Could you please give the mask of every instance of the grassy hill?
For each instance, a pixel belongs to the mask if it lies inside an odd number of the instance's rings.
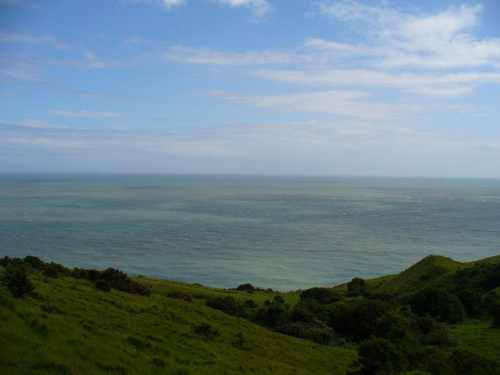
[[[399,274],[365,281],[365,296],[348,296],[348,286],[339,287],[335,303],[311,301],[298,292],[282,293],[258,290],[251,293],[217,289],[171,281],[139,277],[131,280],[151,292],[149,296],[108,288],[95,289],[98,282],[85,278],[75,277],[75,273],[63,267],[56,268],[61,272],[49,272],[47,263],[40,269],[30,269],[27,275],[35,290],[20,298],[15,298],[7,286],[0,284],[0,374],[239,374],[244,373],[267,374],[345,374],[359,371],[356,362],[361,341],[343,337],[327,324],[340,307],[356,309],[359,300],[377,301],[368,295],[402,296],[408,295],[429,286],[439,286],[452,280],[457,270],[471,268],[477,263],[460,263],[444,257],[430,256]],[[498,329],[492,329],[492,316],[484,314],[447,326],[447,334],[456,338],[453,344],[442,349],[445,356],[459,349],[482,356],[491,362],[499,359],[500,337]],[[308,335],[286,335],[276,331],[283,320],[298,328],[308,327]],[[391,313],[406,319],[404,309],[395,303]],[[500,256],[480,261],[486,264],[500,263]],[[280,314],[271,324],[264,324],[272,314]],[[7,268],[0,266],[0,275],[6,276]],[[414,374],[433,373],[415,369]],[[500,295],[498,285],[491,293]],[[310,336],[311,331],[324,336]],[[440,347],[431,343],[425,347]],[[314,341],[310,338],[329,338]]]

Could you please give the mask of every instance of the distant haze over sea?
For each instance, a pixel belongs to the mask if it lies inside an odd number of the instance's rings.
[[[500,254],[500,180],[474,179],[302,177],[147,175],[0,174],[0,256],[22,257],[32,255],[70,267],[97,268],[115,267],[133,275],[143,275],[227,288],[250,282],[255,286],[280,290],[304,289],[314,286],[333,286],[347,281],[357,276],[367,278],[399,272],[429,254],[443,255],[459,261],[470,261]]]

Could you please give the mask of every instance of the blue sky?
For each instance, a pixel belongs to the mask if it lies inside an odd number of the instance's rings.
[[[217,0],[0,0],[0,172],[196,173],[249,174],[399,176],[500,177],[500,2],[496,0],[477,2],[441,1]]]

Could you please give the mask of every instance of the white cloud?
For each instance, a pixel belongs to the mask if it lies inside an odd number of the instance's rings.
[[[211,0],[221,4],[230,6],[231,7],[238,7],[243,6],[251,8],[253,11],[254,17],[251,19],[257,23],[261,18],[265,16],[271,12],[273,8],[268,0]],[[174,6],[177,6],[186,4],[187,0],[123,0],[121,1],[128,2],[132,1],[137,3],[140,2],[153,2],[165,7],[165,8],[169,9]]]
[[[276,81],[287,83],[316,86],[356,86],[368,88],[398,88],[405,91],[430,96],[453,97],[465,95],[472,92],[477,85],[487,83],[500,83],[500,73],[467,72],[443,74],[424,74],[400,72],[396,73],[363,69],[345,69],[315,70],[311,72],[288,70],[263,69],[250,73],[254,76]]]
[[[48,129],[69,129],[69,127],[65,126],[48,123],[44,121],[32,119],[28,119],[17,123],[12,124],[18,126],[29,128]]]
[[[0,0],[0,4],[11,5],[15,6],[19,6],[29,8],[41,8],[42,6],[32,1],[26,0]]]
[[[77,117],[87,117],[110,118],[116,118],[121,117],[121,115],[117,113],[105,112],[99,112],[87,111],[83,110],[79,111],[56,110],[50,110],[49,112],[60,116]]]
[[[168,9],[169,9],[173,6],[184,5],[186,2],[186,0],[122,0],[122,2],[127,3],[131,2],[138,3],[145,3],[143,2],[151,3],[155,3]]]
[[[179,5],[183,5],[185,2],[185,0],[161,0],[161,2],[165,7],[170,8],[172,6]]]
[[[422,14],[416,15],[398,12],[390,8],[370,6],[353,1],[330,2],[324,1],[319,4],[319,13],[341,21],[354,23],[357,31],[366,35],[383,53],[375,63],[382,67],[391,68],[405,68],[438,69],[489,66],[500,67],[500,38],[491,38],[479,40],[467,31],[476,26],[478,16],[484,8],[480,5],[472,6],[451,7],[441,13],[433,14]],[[313,40],[310,45],[324,48],[329,47],[333,53],[343,52],[358,56],[374,56],[374,47],[338,45],[334,42],[321,42]]]
[[[252,124],[236,124],[199,129],[182,128],[175,131],[134,129],[103,130],[97,129],[32,129],[20,127],[16,129],[0,124],[0,149],[4,158],[26,159],[28,164],[53,157],[68,162],[68,168],[95,166],[93,171],[107,171],[112,166],[114,171],[135,172],[166,172],[179,171],[190,172],[213,171],[215,159],[219,171],[227,166],[229,172],[236,173],[244,166],[248,172],[253,169],[261,173],[285,173],[371,175],[375,174],[426,175],[443,176],[443,169],[447,171],[446,175],[463,175],[463,163],[456,167],[456,159],[462,160],[464,154],[470,155],[464,160],[471,168],[475,163],[482,168],[471,169],[474,176],[495,176],[499,169],[493,165],[484,166],[484,160],[496,160],[499,156],[500,145],[498,140],[478,141],[469,138],[444,136],[434,132],[419,131],[411,127],[394,124],[379,124],[360,119],[355,120]],[[160,161],[171,161],[173,156],[176,160],[175,167],[169,162]],[[56,168],[62,163],[54,163]]]
[[[68,51],[69,47],[58,41],[54,38],[49,36],[36,36],[28,34],[23,33],[9,32],[0,32],[0,43],[23,43],[40,44],[44,44],[49,45],[56,48]]]
[[[12,82],[21,81],[29,82],[34,83],[41,83],[50,81],[50,77],[36,73],[31,70],[33,69],[21,67],[17,67],[2,69],[0,69],[0,76],[4,78],[1,78],[8,83]]]
[[[221,91],[206,92],[204,95],[220,98],[234,103],[272,109],[276,111],[291,112],[300,111],[329,114],[354,118],[358,118],[376,121],[400,118],[404,118],[419,113],[422,109],[419,105],[400,103],[394,103],[372,102],[364,100],[370,98],[369,94],[358,91],[332,91],[282,95],[271,95],[259,96],[237,95]]]
[[[167,60],[178,63],[207,64],[208,65],[260,65],[271,64],[288,63],[294,61],[294,56],[290,54],[272,51],[266,51],[258,52],[250,51],[241,53],[221,51],[205,48],[199,48],[180,46],[174,46],[162,56]]]
[[[226,4],[232,7],[244,6],[251,7],[253,10],[255,18],[252,20],[256,21],[268,14],[272,11],[272,7],[270,3],[266,0],[215,0],[222,4]]]
[[[4,92],[0,92],[0,97],[9,98],[22,98],[26,96],[26,94],[25,93],[8,91],[2,91]]]

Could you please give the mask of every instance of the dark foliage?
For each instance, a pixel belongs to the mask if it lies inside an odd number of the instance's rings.
[[[214,339],[221,335],[220,331],[210,325],[211,324],[205,323],[201,323],[203,324],[197,325],[192,327],[194,333],[207,337],[209,339]]]
[[[234,298],[230,296],[224,297],[216,297],[209,299],[206,303],[207,306],[220,310],[230,315],[237,315],[240,311],[240,306]]]
[[[496,300],[490,304],[489,309],[491,316],[492,314],[493,320],[492,327],[495,328],[500,328],[500,300]]]
[[[105,292],[110,292],[111,290],[111,285],[109,281],[101,279],[97,279],[99,280],[95,280],[95,286],[97,290]]]
[[[353,297],[358,296],[364,294],[366,290],[365,281],[364,279],[355,277],[347,285],[348,291],[347,295]]]
[[[486,374],[492,374],[499,373],[500,369],[500,363],[487,359],[479,355],[466,350],[454,350],[450,358],[453,364],[453,373],[459,375]]]
[[[484,292],[480,289],[474,288],[465,288],[456,293],[456,295],[465,308],[468,316],[479,316],[487,311],[487,304],[484,302],[483,297]]]
[[[500,263],[477,263],[472,267],[459,270],[455,273],[454,285],[455,284],[457,290],[468,288],[479,288],[487,292],[492,290],[500,286]]]
[[[23,297],[34,291],[35,288],[29,279],[27,273],[26,266],[21,262],[14,260],[7,265],[6,271],[3,277],[2,283],[8,288],[14,297],[18,298]]]
[[[319,287],[315,287],[301,292],[300,295],[301,300],[308,299],[312,299],[322,304],[329,304],[340,301],[340,294],[332,289]]]
[[[360,343],[358,352],[359,354],[359,364],[361,367],[361,373],[368,375],[387,375],[399,373],[405,370],[407,365],[405,358],[397,349],[395,345],[389,341],[381,338],[372,337]]]
[[[243,333],[239,332],[238,333],[234,335],[234,340],[232,343],[233,346],[237,348],[244,349],[247,347],[248,342],[245,337]]]
[[[192,302],[192,297],[188,294],[182,291],[178,291],[172,291],[167,294],[167,297],[175,299],[182,300],[188,302]]]
[[[377,321],[386,314],[394,309],[391,305],[379,300],[370,300],[364,299],[351,306],[345,311],[348,315],[346,317],[342,317],[342,320],[347,322],[347,328],[349,336],[355,341],[359,342],[368,338],[372,335],[376,333],[377,325]]]
[[[236,290],[238,291],[249,292],[254,292],[256,288],[251,284],[247,283],[248,284],[243,284],[238,286]]]
[[[337,342],[337,337],[334,330],[326,325],[325,323],[319,320],[312,320],[307,322],[295,321],[291,319],[281,319],[276,324],[276,331],[285,334],[302,338],[309,339],[321,345],[328,345]]]
[[[109,292],[112,288],[129,293],[150,296],[151,292],[147,287],[132,280],[123,272],[110,267],[104,271],[90,270],[75,268],[71,270],[55,262],[47,263],[34,256],[27,256],[23,259],[5,257],[0,260],[0,265],[6,267],[7,271],[3,283],[17,296],[22,296],[27,294],[33,290],[33,286],[27,277],[28,273],[33,272],[42,272],[46,277],[56,278],[60,276],[69,276],[82,279],[86,279],[95,283],[97,289],[102,291]]]
[[[56,278],[61,275],[68,275],[72,272],[69,269],[59,264],[52,262],[49,264],[45,263],[44,271],[44,275],[48,276],[49,277]]]
[[[123,272],[113,268],[109,268],[103,271],[93,270],[85,270],[76,268],[71,272],[74,277],[87,279],[95,283],[97,289],[108,293],[112,288],[124,292],[146,296],[150,296],[151,292],[147,287],[132,280]]]
[[[278,321],[280,320],[283,313],[288,310],[288,306],[281,303],[277,303],[273,301],[266,301],[265,306],[258,309],[252,314],[252,321],[258,324],[268,327],[275,327]]]
[[[412,311],[421,316],[428,314],[435,317],[439,317],[441,321],[445,321],[451,323],[456,323],[462,321],[465,316],[465,309],[463,305],[457,297],[449,293],[443,289],[431,287],[427,287],[415,293],[410,300]]]
[[[12,263],[12,258],[11,258],[7,256],[3,257],[5,258],[0,259],[0,266],[7,267]]]
[[[40,271],[44,271],[46,265],[47,264],[40,259],[40,258],[33,256],[32,256],[29,255],[24,258],[24,262],[29,265],[34,269]]]

